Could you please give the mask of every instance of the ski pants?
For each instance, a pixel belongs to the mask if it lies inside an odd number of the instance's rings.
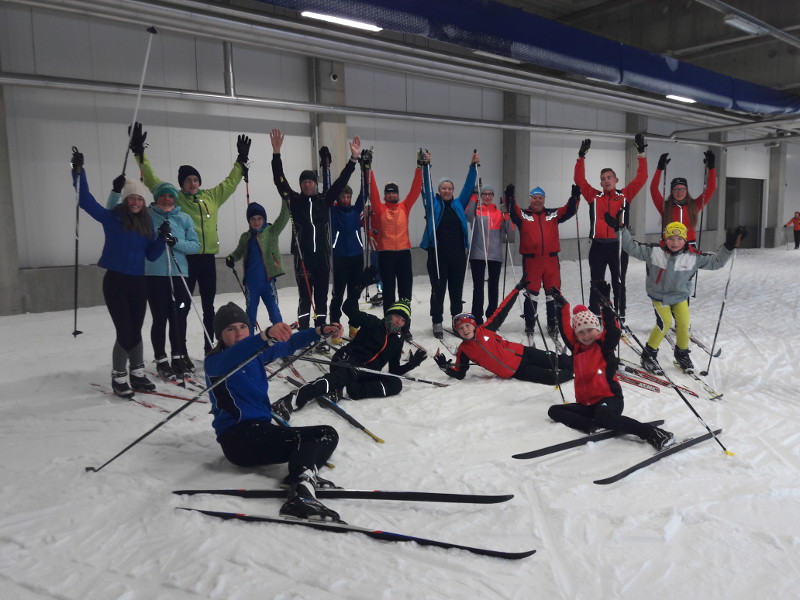
[[[167,325],[169,328],[169,337],[172,355],[186,355],[186,329],[188,312],[190,308],[188,293],[180,277],[174,277],[162,276],[146,276],[147,299],[152,318],[150,337],[155,359],[166,357],[165,349],[167,333]]]
[[[564,354],[559,355],[532,347],[525,346],[521,361],[512,377],[519,380],[550,385],[555,385],[573,379],[572,364],[572,357]]]
[[[472,313],[479,325],[484,322],[484,315],[487,319],[494,313],[498,306],[499,286],[499,280],[502,268],[502,262],[500,261],[471,259],[469,262],[472,275],[473,286],[472,307]],[[484,297],[484,281],[487,263],[488,265],[488,292],[487,290],[488,301],[485,314],[483,311]]]
[[[463,305],[462,298],[466,267],[466,255],[463,247],[457,247],[453,244],[448,247],[440,245],[438,251],[438,278],[437,273],[436,249],[428,248],[427,268],[431,285],[430,314],[433,323],[441,323],[443,320],[445,292],[449,293],[451,317],[463,312]]]
[[[382,285],[384,312],[398,299],[411,299],[413,280],[411,251],[409,249],[396,251],[378,251],[378,263]]]
[[[341,307],[345,299],[344,296],[346,290],[348,298],[358,295],[364,266],[363,253],[355,256],[333,256],[333,288],[330,305],[330,323],[339,323],[342,315]]]
[[[614,305],[620,316],[624,317],[626,304],[624,284],[629,256],[623,251],[620,256],[620,248],[618,239],[601,241],[596,239],[592,241],[589,254],[590,277],[592,281],[604,281],[607,267],[611,278],[611,286],[614,298]],[[599,315],[601,303],[597,293],[592,285],[590,292],[589,309]]]
[[[277,324],[283,320],[278,303],[278,294],[274,278],[266,278],[265,280],[254,284],[248,283],[245,284],[247,303],[247,308],[246,312],[251,326],[251,334],[255,331],[259,301],[262,301],[267,309],[269,319],[272,324]]]
[[[338,444],[338,434],[333,427],[326,425],[287,428],[275,425],[265,419],[240,421],[217,437],[225,456],[231,463],[243,467],[250,467],[288,462],[289,476],[294,479],[306,470],[318,469],[326,463]]]
[[[555,421],[588,434],[599,428],[613,430],[635,435],[642,439],[646,439],[652,432],[654,427],[623,415],[624,401],[622,397],[612,396],[603,399],[592,405],[586,405],[575,403],[552,405],[548,411],[548,416]]]
[[[542,286],[546,291],[552,287],[561,288],[560,265],[558,255],[538,257],[528,256],[523,256],[523,278],[528,281],[527,289],[530,294],[526,294],[526,299],[523,305],[526,328],[530,329],[534,322],[538,304],[536,299]],[[553,299],[549,294],[546,298],[547,327],[556,326],[556,311]]]
[[[647,343],[652,349],[658,349],[666,334],[670,331],[673,315],[675,319],[676,333],[676,347],[682,350],[688,349],[690,338],[689,334],[690,320],[690,312],[688,299],[673,305],[666,305],[657,300],[652,300],[653,306],[658,316],[657,323],[652,330]]]
[[[215,313],[214,304],[217,281],[215,255],[209,254],[195,254],[186,256],[188,264],[188,273],[187,282],[190,291],[193,295],[196,283],[199,287],[201,301],[203,326],[205,330],[204,348],[206,354],[210,351],[214,337],[214,317]]]
[[[302,261],[296,253],[294,259],[295,276],[298,287],[299,300],[297,317],[300,330],[309,328],[312,310],[314,311],[314,326],[325,324],[327,320],[328,289],[330,277],[330,268],[327,253],[323,251],[315,253],[305,253]]]
[[[144,275],[130,275],[108,270],[103,279],[103,295],[116,332],[116,338],[112,355],[113,367],[115,371],[125,371],[127,367],[126,362],[130,362],[131,367],[137,367],[142,361],[142,341],[141,332],[146,312],[147,302],[146,279]]]
[[[300,388],[297,399],[297,404],[302,405],[321,395],[330,393],[341,388],[346,388],[347,396],[353,400],[377,397],[385,397],[397,395],[402,389],[402,380],[395,376],[360,372],[346,367],[338,366],[333,364],[330,373]]]
[[[795,243],[794,249],[796,249],[800,248],[800,230],[794,230],[793,235],[794,233],[794,245]]]

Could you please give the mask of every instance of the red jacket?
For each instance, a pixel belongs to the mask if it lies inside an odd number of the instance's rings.
[[[410,249],[411,245],[408,232],[409,226],[408,216],[420,194],[422,187],[422,168],[416,168],[410,192],[405,199],[397,203],[382,203],[374,171],[371,178],[370,205],[372,210],[371,223],[371,228],[378,231],[374,236],[378,251],[397,251]]]
[[[693,200],[698,214],[710,200],[716,190],[717,180],[716,169],[709,169],[705,191]],[[696,240],[696,231],[691,225],[691,221],[689,212],[687,208],[673,203],[672,213],[670,222],[682,222],[687,228],[687,241],[692,242]],[[652,179],[650,186],[650,192],[653,203],[660,214],[663,215],[664,205],[664,198],[659,189],[660,182],[662,171],[657,169]]]
[[[794,217],[788,221],[785,225],[785,227],[792,226],[794,231],[800,231],[800,218]]]
[[[618,366],[615,351],[620,338],[620,331],[613,313],[610,308],[604,307],[603,313],[604,330],[598,340],[590,346],[586,346],[579,342],[571,326],[571,306],[567,303],[562,309],[559,318],[562,335],[573,356],[574,385],[576,402],[590,406],[605,398],[613,396],[622,397],[622,391],[616,376]]]
[[[645,157],[639,157],[636,176],[623,190],[615,190],[610,193],[592,187],[585,179],[585,158],[578,158],[574,171],[574,181],[581,189],[581,193],[590,206],[590,220],[591,224],[590,237],[594,239],[617,239],[616,232],[605,221],[604,214],[606,213],[616,216],[619,210],[630,204],[647,181],[647,162]]]
[[[446,370],[447,374],[458,379],[463,379],[469,367],[471,361],[486,369],[502,378],[511,378],[519,367],[524,349],[522,344],[511,342],[501,337],[496,331],[500,327],[514,303],[519,291],[515,288],[503,301],[494,313],[484,324],[476,328],[475,337],[471,340],[462,341],[458,349],[454,365]]]
[[[550,209],[546,208],[540,213],[521,209],[512,198],[509,203],[509,211],[513,223],[520,229],[520,254],[532,257],[554,256],[560,252],[559,224],[566,221],[576,214],[577,202],[570,198],[565,205],[557,209]]]

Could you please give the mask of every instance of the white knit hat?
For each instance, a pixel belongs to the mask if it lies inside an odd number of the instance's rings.
[[[149,191],[143,183],[137,180],[126,180],[121,192],[120,200],[123,201],[130,195],[138,195],[145,199],[149,196]]]
[[[602,330],[598,317],[585,306],[583,305],[578,305],[573,308],[573,315],[571,321],[572,328],[576,334],[581,331],[593,329]]]

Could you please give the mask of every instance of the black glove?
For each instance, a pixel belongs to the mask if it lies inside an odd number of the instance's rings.
[[[515,285],[515,289],[518,290],[522,291],[522,290],[526,289],[527,286],[529,282],[523,275],[523,277],[518,284]]]
[[[324,168],[330,168],[332,160],[332,157],[329,149],[327,146],[323,146],[319,149],[320,165]]]
[[[508,184],[505,189],[504,196],[506,200],[507,201],[511,201],[514,199],[515,195],[515,186],[512,184]]]
[[[713,151],[709,150],[704,153],[704,162],[707,168],[710,170],[715,168],[715,155]]]
[[[233,269],[235,264],[235,261],[232,256],[227,256],[225,259],[225,263],[227,267]]]
[[[644,135],[641,133],[637,133],[634,138],[634,144],[636,148],[638,153],[641,154],[645,153],[646,145]]]
[[[602,280],[598,280],[593,282],[593,284],[597,292],[606,300],[610,300],[611,287],[609,282]]]
[[[668,153],[664,153],[660,155],[657,166],[657,170],[661,170],[662,171],[666,170],[667,164],[672,160],[668,158],[669,154]]]
[[[236,161],[240,163],[243,167],[247,165],[251,143],[251,139],[247,136],[243,134],[238,136],[237,145],[237,149],[238,155]]]
[[[130,138],[130,142],[129,146],[134,155],[142,159],[146,145],[145,144],[147,133],[143,131],[142,124],[139,122],[135,122],[132,129],[128,126],[128,134]]]
[[[113,180],[112,185],[112,191],[116,193],[120,193],[124,186],[126,179],[125,174],[121,174]]]
[[[159,237],[165,241],[170,247],[174,247],[177,242],[177,238],[171,234],[171,226],[169,221],[165,221],[159,226],[158,231]]]
[[[176,245],[178,240],[177,239],[174,235],[170,234],[168,234],[164,239],[165,243],[171,248],[175,246]]]
[[[555,307],[559,310],[565,306],[567,302],[566,300],[558,288],[552,287],[546,290],[546,295],[550,296],[553,300]]]
[[[407,364],[410,368],[415,368],[421,364],[427,357],[427,353],[424,349],[420,348],[415,352],[410,354],[408,359]]]
[[[580,158],[584,158],[588,152],[591,146],[591,139],[587,138],[582,141],[579,150],[578,155]]]
[[[423,152],[421,147],[417,155],[417,166],[422,167],[430,164],[430,159],[426,158],[427,151]]]
[[[71,160],[72,168],[75,173],[80,173],[84,164],[84,157],[82,153],[78,152],[77,148],[73,147],[73,154]]]
[[[433,358],[436,363],[441,370],[445,371],[452,365],[452,361],[449,361],[445,356],[445,355],[437,352]]]
[[[737,228],[733,229],[727,231],[726,240],[724,244],[727,249],[732,251],[734,248],[738,247],[738,242],[746,238],[747,236],[747,230],[742,226],[738,226]]]
[[[604,213],[604,217],[605,221],[608,225],[610,227],[616,231],[620,229],[619,217],[615,217],[608,213]]]
[[[571,198],[579,199],[581,195],[581,190],[579,186],[573,184],[571,190]]]

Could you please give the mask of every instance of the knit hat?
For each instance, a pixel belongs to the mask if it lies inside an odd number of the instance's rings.
[[[183,188],[183,185],[186,178],[191,175],[197,176],[200,185],[202,185],[202,180],[200,175],[198,171],[193,167],[189,165],[183,165],[179,167],[178,174],[178,182],[180,187]]]
[[[469,313],[459,313],[453,317],[452,322],[453,331],[458,332],[458,327],[462,324],[468,323],[474,325],[472,326],[477,327],[477,323],[475,318],[473,314]]]
[[[445,177],[440,179],[437,185],[437,190],[441,190],[440,189],[443,183],[448,182],[454,185],[454,182],[449,178]]]
[[[299,178],[299,182],[301,183],[306,180],[311,180],[315,183],[318,183],[318,178],[316,172],[312,170],[305,170],[301,172]]]
[[[688,183],[686,178],[680,177],[675,177],[671,182],[670,186],[670,190],[674,189],[677,186],[682,185],[688,189]]]
[[[165,182],[161,182],[154,188],[153,193],[153,197],[156,202],[160,196],[165,195],[170,195],[175,200],[177,200],[179,192],[171,183]]]
[[[672,236],[679,236],[686,240],[687,238],[687,228],[683,223],[679,222],[673,222],[668,224],[664,230],[663,235],[665,239]]]
[[[393,182],[390,182],[385,185],[384,192],[384,194],[389,193],[398,193],[399,195],[399,187],[397,183]]]
[[[576,334],[585,330],[595,329],[599,331],[602,329],[598,317],[585,306],[583,305],[578,305],[573,308],[573,315],[571,321],[571,326]]]
[[[250,321],[245,311],[233,302],[229,303],[219,308],[214,317],[214,333],[216,338],[220,339],[222,331],[229,326],[235,323],[244,323],[250,328]]]
[[[411,312],[410,303],[409,299],[400,299],[389,307],[385,312],[385,315],[388,316],[392,314],[396,314],[401,316],[409,321]]]
[[[545,191],[540,187],[536,187],[530,190],[530,196],[539,195],[546,197]]]
[[[126,181],[121,191],[120,199],[124,202],[127,197],[131,195],[137,195],[145,199],[149,193],[149,191],[143,183],[137,180],[126,180]]]
[[[251,217],[259,215],[263,217],[265,224],[267,220],[266,212],[262,205],[256,202],[252,202],[247,206],[246,216],[248,223]]]
[[[495,190],[494,186],[488,184],[484,184],[480,189],[481,193],[486,192],[490,192],[495,193]]]

